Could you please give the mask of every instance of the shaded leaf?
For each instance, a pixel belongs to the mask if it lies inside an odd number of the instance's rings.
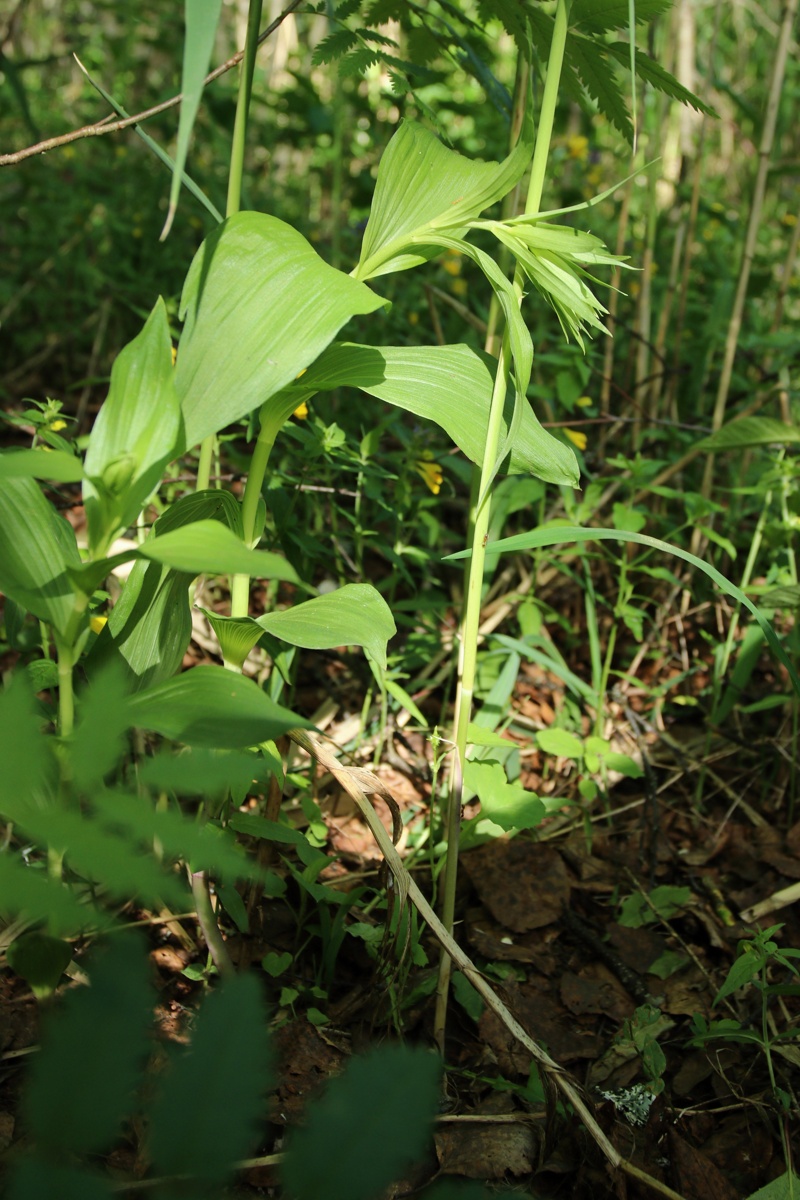
[[[391,347],[376,347],[334,342],[290,389],[296,405],[316,392],[350,385],[393,405],[439,424],[471,461],[482,463],[496,360],[464,345]],[[506,468],[509,473],[531,473],[552,482],[574,482],[574,473],[565,471],[570,452],[548,434],[543,445],[541,428],[527,400],[523,406],[519,431],[512,444]],[[513,403],[509,400],[501,440],[507,432]],[[548,453],[553,444],[558,448],[556,462],[551,461]]]
[[[51,878],[45,870],[24,863],[6,853],[0,856],[0,910],[5,918],[23,917],[32,922],[44,922],[53,933],[69,935],[76,933],[90,926],[94,927],[101,921],[98,912],[89,905],[82,905],[67,887]]]
[[[151,1111],[149,1152],[156,1172],[190,1178],[207,1186],[220,1184],[233,1172],[235,1163],[255,1147],[265,1120],[265,1093],[271,1085],[271,1058],[267,1030],[268,1017],[257,978],[243,975],[230,978],[206,998],[197,1017],[190,1047],[173,1059]],[[219,1103],[197,1103],[205,1095],[217,1096]]]
[[[136,694],[129,705],[133,724],[186,744],[234,748],[257,744],[268,739],[275,739],[290,729],[312,727],[310,722],[275,703],[252,681],[220,667],[208,665],[199,667]]]
[[[38,1159],[28,1159],[21,1162],[12,1169],[7,1196],[7,1200],[53,1200],[54,1196],[61,1200],[113,1200],[114,1194],[110,1181],[96,1173],[79,1168],[59,1165]]]
[[[43,1032],[41,1052],[33,1061],[23,1106],[30,1128],[41,1152],[74,1155],[100,1152],[113,1142],[129,1109],[148,1050],[153,996],[149,981],[149,965],[141,942],[127,934],[116,936],[102,952],[93,956],[89,972],[92,986],[69,992]],[[63,1083],[69,1081],[69,1104],[64,1104]]]
[[[323,1098],[308,1108],[306,1124],[290,1139],[282,1172],[287,1189],[298,1200],[373,1200],[416,1158],[424,1154],[439,1101],[440,1062],[432,1053],[399,1046],[386,1046],[364,1057],[351,1059],[342,1075],[331,1081]]]

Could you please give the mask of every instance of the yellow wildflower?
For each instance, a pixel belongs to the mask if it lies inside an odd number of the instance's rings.
[[[51,432],[57,432],[65,428],[67,423],[65,420],[58,418],[49,423],[47,426],[47,430]]]
[[[175,366],[177,358],[177,348],[173,345],[171,346],[172,362],[173,366]]]
[[[416,312],[410,312],[408,318],[409,324],[413,326],[417,325],[419,321],[419,314]]]
[[[108,619],[106,616],[95,615],[90,618],[90,628],[95,634],[99,634],[102,629],[106,624]]]
[[[563,432],[568,439],[581,451],[585,450],[587,445],[587,435],[583,432],[565,428]]]
[[[781,221],[784,226],[792,227],[797,224],[797,216],[793,213],[786,212],[782,217]]]
[[[450,249],[446,253],[442,265],[445,271],[453,276],[457,276],[461,273],[462,265],[462,256],[459,251]]]
[[[463,297],[467,293],[468,289],[467,281],[461,278],[454,279],[450,286],[450,290],[454,295]]]
[[[303,401],[293,412],[293,416],[300,420],[304,420],[308,418],[309,412],[307,401]]]
[[[592,398],[586,395],[582,395],[575,402],[577,406],[582,408],[586,408],[590,407],[593,403]]]
[[[435,495],[439,494],[443,480],[443,473],[441,467],[433,459],[432,455],[429,451],[423,453],[423,458],[416,461],[414,465],[417,472],[421,476],[429,490]]]
[[[589,145],[588,138],[582,135],[573,135],[567,138],[566,143],[569,156],[574,159],[583,160],[587,158]]]

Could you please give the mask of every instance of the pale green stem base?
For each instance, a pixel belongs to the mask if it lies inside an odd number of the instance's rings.
[[[484,498],[472,521],[472,556],[470,564],[464,617],[461,634],[461,669],[457,695],[454,733],[455,751],[447,818],[447,850],[442,905],[442,923],[451,934],[454,921],[464,764],[466,760],[467,736],[474,694],[478,636],[485,557],[492,498],[484,485],[491,477],[499,447],[511,360],[508,338],[504,336],[498,362],[487,430],[487,436],[478,494]],[[539,210],[544,184],[568,27],[569,0],[558,0],[553,36],[525,211],[531,215]],[[451,963],[449,956],[443,951],[440,960],[434,1028],[434,1038],[443,1056]],[[520,304],[523,296],[523,276],[518,268],[513,281]]]

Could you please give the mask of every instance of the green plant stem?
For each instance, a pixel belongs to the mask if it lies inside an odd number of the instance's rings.
[[[454,724],[455,759],[452,773],[446,825],[447,848],[442,899],[442,922],[450,934],[454,925],[463,783],[463,768],[466,760],[467,736],[474,694],[478,636],[485,557],[491,507],[491,495],[486,486],[493,472],[498,451],[511,362],[509,342],[505,334],[499,355],[491,404],[478,496],[484,498],[477,507],[474,488],[470,523],[472,530],[472,554],[461,637],[459,681],[456,698]],[[568,27],[569,0],[558,0],[556,15],[525,210],[529,216],[539,211],[544,186]],[[447,1008],[452,961],[444,951],[440,958],[434,1029],[434,1037],[442,1055],[444,1050]],[[517,267],[514,278],[514,287],[520,304],[523,296],[523,274]],[[526,397],[518,397],[519,403],[526,403]]]
[[[226,219],[240,211],[241,193],[247,126],[262,9],[263,0],[250,0],[244,55],[242,62],[231,151],[226,208]],[[210,471],[216,438],[212,433],[201,444],[197,478],[197,490],[205,490],[209,487]]]
[[[197,474],[196,477],[196,490],[201,491],[208,489],[210,482],[211,469],[213,457],[215,438],[213,434],[204,439],[200,446]]]
[[[226,218],[240,211],[240,206],[246,136],[260,24],[262,13],[262,0],[250,0],[249,7],[244,57],[242,62],[230,162],[226,211]]]
[[[220,931],[211,900],[207,876],[204,871],[191,873],[191,886],[198,920],[212,960],[221,976],[229,976],[235,973],[235,969]]]
[[[256,524],[262,487],[265,476],[270,454],[280,427],[277,423],[269,421],[262,412],[261,425],[246,481],[242,503],[242,528],[243,540],[247,546],[251,546],[260,532],[256,530]],[[243,574],[233,576],[231,582],[231,615],[235,617],[248,616],[250,575]]]

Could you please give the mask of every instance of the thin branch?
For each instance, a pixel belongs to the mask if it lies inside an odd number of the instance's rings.
[[[56,137],[49,138],[21,150],[0,156],[0,167],[14,165],[26,159],[49,151],[83,138],[94,137],[123,130],[179,105],[182,99],[181,93],[166,101],[125,119],[113,120],[113,114],[95,123]],[[275,32],[289,15],[300,6],[302,0],[293,0],[258,37],[259,45]],[[204,87],[240,63],[245,55],[243,49],[206,76]]]

